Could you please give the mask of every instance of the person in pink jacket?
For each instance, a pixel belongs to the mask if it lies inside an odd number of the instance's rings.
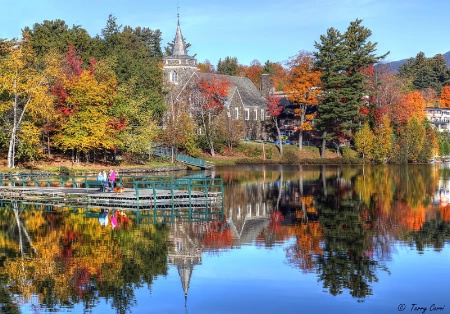
[[[110,187],[109,192],[112,192],[114,188],[115,184],[116,177],[116,173],[115,171],[111,169],[108,176],[109,185]]]

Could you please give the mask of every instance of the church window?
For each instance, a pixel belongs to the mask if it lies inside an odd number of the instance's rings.
[[[172,71],[170,77],[171,82],[176,83],[178,83],[178,73],[176,71]]]
[[[254,109],[255,116],[254,119],[255,121],[258,120],[258,110],[256,109]]]
[[[249,120],[250,118],[250,113],[248,108],[246,108],[245,111],[245,120]]]
[[[260,120],[263,121],[265,120],[265,109],[261,109]]]
[[[235,119],[239,119],[239,108],[236,107],[235,110]]]

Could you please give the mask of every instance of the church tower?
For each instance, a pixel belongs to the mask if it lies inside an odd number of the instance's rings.
[[[169,82],[176,85],[181,85],[188,80],[191,75],[198,70],[197,65],[197,60],[193,57],[187,55],[186,49],[186,45],[183,38],[181,30],[179,18],[179,13],[178,15],[178,21],[176,33],[172,50],[170,55],[163,58],[163,70],[166,82]]]

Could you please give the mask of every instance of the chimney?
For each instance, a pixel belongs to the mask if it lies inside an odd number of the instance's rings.
[[[265,97],[269,96],[270,92],[272,87],[270,81],[270,75],[266,73],[263,73],[261,79],[261,85],[260,90],[263,96]]]

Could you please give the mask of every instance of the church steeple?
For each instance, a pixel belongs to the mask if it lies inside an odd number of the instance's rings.
[[[192,74],[198,70],[197,65],[197,60],[187,54],[186,45],[183,38],[181,30],[180,23],[179,13],[177,15],[178,20],[176,33],[175,38],[173,44],[172,50],[169,55],[165,56],[163,59],[163,69],[166,78],[166,82],[170,82],[176,85],[182,86],[183,83],[187,81]]]
[[[174,44],[172,48],[172,56],[182,56],[187,55],[184,41],[182,34],[180,25],[179,14],[177,14],[178,19],[176,35],[175,34]]]

